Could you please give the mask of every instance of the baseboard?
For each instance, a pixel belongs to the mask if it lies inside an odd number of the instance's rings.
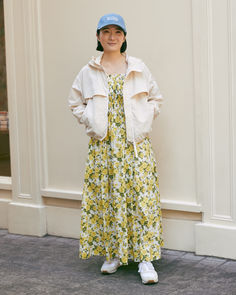
[[[200,221],[192,220],[170,219],[163,218],[163,230],[164,248],[167,249],[186,251],[190,251],[194,252],[195,250],[195,225]]]
[[[196,254],[201,255],[206,255],[211,256],[222,257],[232,259],[236,259],[236,227],[232,227],[219,225],[215,225],[204,223],[198,223],[195,225],[196,243]]]
[[[79,239],[80,233],[80,209],[71,208],[67,208],[52,206],[46,206],[47,222],[47,230],[48,234],[53,235],[65,237],[75,238]]]
[[[46,210],[45,206],[39,205],[33,205],[22,203],[10,202],[8,205],[8,229],[9,233],[38,236],[40,237],[46,235]]]
[[[8,229],[8,204],[9,204],[11,200],[10,199],[0,198],[0,228],[3,229]]]

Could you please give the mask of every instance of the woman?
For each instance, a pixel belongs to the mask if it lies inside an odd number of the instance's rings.
[[[90,136],[84,181],[81,215],[81,230],[79,258],[86,259],[93,255],[107,256],[101,268],[101,273],[114,273],[120,265],[128,265],[128,258],[138,263],[138,271],[144,284],[158,282],[158,275],[153,266],[151,261],[161,259],[161,248],[164,244],[162,236],[162,215],[160,205],[159,183],[155,159],[149,135],[152,128],[152,123],[159,113],[163,99],[158,86],[148,68],[140,59],[130,56],[126,53],[127,43],[126,38],[127,32],[124,20],[120,15],[112,13],[101,16],[97,28],[97,51],[104,51],[100,56],[94,57],[80,70],[73,83],[69,97],[69,105],[72,112],[80,124],[85,125],[87,135]]]

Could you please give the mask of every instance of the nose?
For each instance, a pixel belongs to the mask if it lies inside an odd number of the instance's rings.
[[[115,35],[112,31],[109,36],[109,39],[113,40],[115,36]]]

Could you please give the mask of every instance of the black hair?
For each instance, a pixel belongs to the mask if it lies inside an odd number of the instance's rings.
[[[127,43],[126,38],[122,45],[120,49],[121,54],[123,51],[124,53],[127,48]],[[104,51],[104,50],[99,40],[97,40],[97,46],[96,50],[99,51]],[[121,28],[120,28],[124,33],[125,37],[126,36],[126,32]],[[97,32],[98,36],[100,32],[100,29],[98,29]]]

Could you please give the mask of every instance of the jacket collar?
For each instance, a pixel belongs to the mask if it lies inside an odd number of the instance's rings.
[[[127,74],[126,72],[127,76],[132,71],[142,72],[144,68],[143,62],[141,60],[134,57],[128,55],[127,52],[120,53],[125,56],[126,60],[126,62],[128,63]],[[103,68],[101,64],[101,60],[104,53],[103,51],[101,54],[96,57],[94,56],[92,56],[92,58],[89,62],[88,64],[93,67],[97,68],[101,70],[103,70]]]

